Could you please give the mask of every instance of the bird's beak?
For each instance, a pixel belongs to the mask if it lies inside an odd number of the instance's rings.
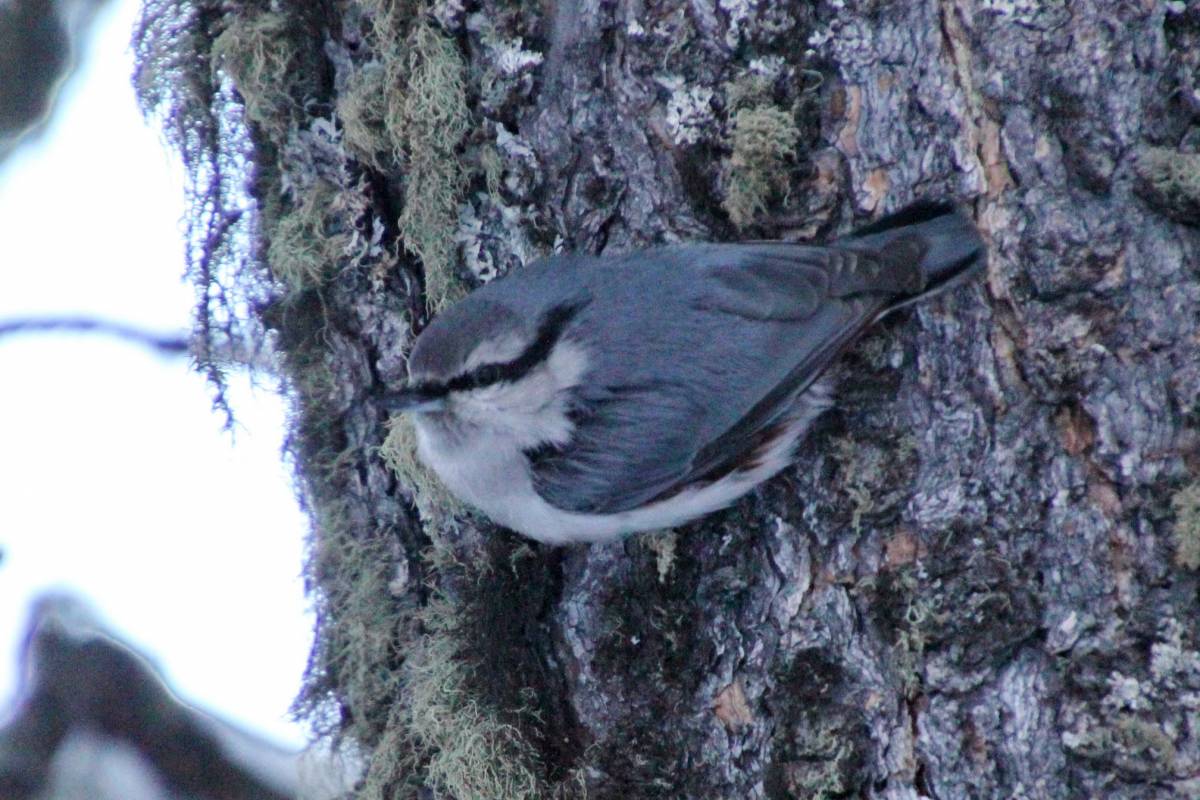
[[[411,387],[407,387],[396,392],[392,392],[385,396],[383,402],[388,411],[404,413],[418,413],[440,411],[445,407],[445,395],[431,395]]]

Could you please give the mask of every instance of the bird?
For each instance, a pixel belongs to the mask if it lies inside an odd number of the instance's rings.
[[[725,507],[792,463],[796,445],[815,418],[832,405],[832,386],[825,372],[843,351],[882,316],[963,282],[984,269],[986,246],[966,213],[951,202],[919,201],[824,246],[784,242],[698,243],[639,250],[617,255],[558,254],[516,270],[477,289],[435,317],[416,339],[408,359],[408,381],[382,398],[387,411],[411,414],[419,457],[454,495],[501,526],[548,545],[608,542],[637,532],[673,528]]]

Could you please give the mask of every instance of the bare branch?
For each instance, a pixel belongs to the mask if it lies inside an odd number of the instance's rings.
[[[96,333],[112,336],[143,345],[167,355],[187,355],[190,351],[189,337],[182,334],[158,334],[123,323],[88,317],[41,317],[37,318],[17,318],[0,322],[0,336],[50,332]]]

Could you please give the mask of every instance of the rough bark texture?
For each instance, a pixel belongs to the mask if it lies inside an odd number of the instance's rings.
[[[284,110],[263,101],[253,65],[212,56],[245,105],[257,174],[261,248],[278,278],[300,257],[275,244],[314,195],[325,215],[307,229],[335,258],[266,307],[297,402],[295,453],[315,522],[312,581],[322,615],[306,706],[371,753],[363,796],[549,796],[701,798],[1144,798],[1200,795],[1200,488],[1200,296],[1195,72],[1200,10],[1194,3],[925,0],[910,3],[591,0],[519,7],[494,0],[423,8],[347,0],[304,8],[233,3],[201,13],[210,36],[247,27],[270,48],[285,39]],[[564,551],[530,546],[470,515],[447,516],[436,491],[406,467],[401,432],[388,439],[374,391],[401,382],[417,313],[433,296],[439,211],[419,206],[430,185],[450,193],[451,260],[486,278],[552,248],[610,252],[665,241],[829,235],[919,196],[956,198],[970,206],[990,245],[987,279],[891,319],[842,361],[838,407],[808,439],[794,468],[728,511],[674,533]],[[431,107],[446,117],[422,135]]]

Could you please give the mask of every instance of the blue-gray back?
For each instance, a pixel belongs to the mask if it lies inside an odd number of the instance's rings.
[[[860,292],[863,272],[878,274],[877,258],[828,249],[775,244],[767,245],[699,245],[644,251],[618,258],[561,257],[529,267],[477,293],[482,301],[494,296],[521,314],[537,315],[547,297],[579,297],[588,301],[564,335],[584,345],[590,361],[584,384],[576,390],[573,417],[576,427],[570,446],[533,455],[536,487],[551,504],[568,510],[603,513],[632,509],[689,481],[737,463],[756,443],[755,437],[788,410],[796,394],[819,376],[844,345],[880,311],[896,290]]]
[[[530,453],[536,489],[553,505],[570,511],[608,513],[628,510],[667,495],[693,481],[715,478],[743,464],[841,351],[884,312],[952,285],[984,264],[985,248],[972,222],[949,204],[918,202],[824,248],[781,243],[695,245],[642,251],[614,257],[558,256],[522,269],[472,294],[447,314],[465,324],[443,333],[475,340],[479,318],[518,320],[531,331],[553,306],[567,303],[579,309],[562,335],[581,343],[588,355],[588,372],[574,392],[572,415],[575,426],[571,441],[559,449]]]

